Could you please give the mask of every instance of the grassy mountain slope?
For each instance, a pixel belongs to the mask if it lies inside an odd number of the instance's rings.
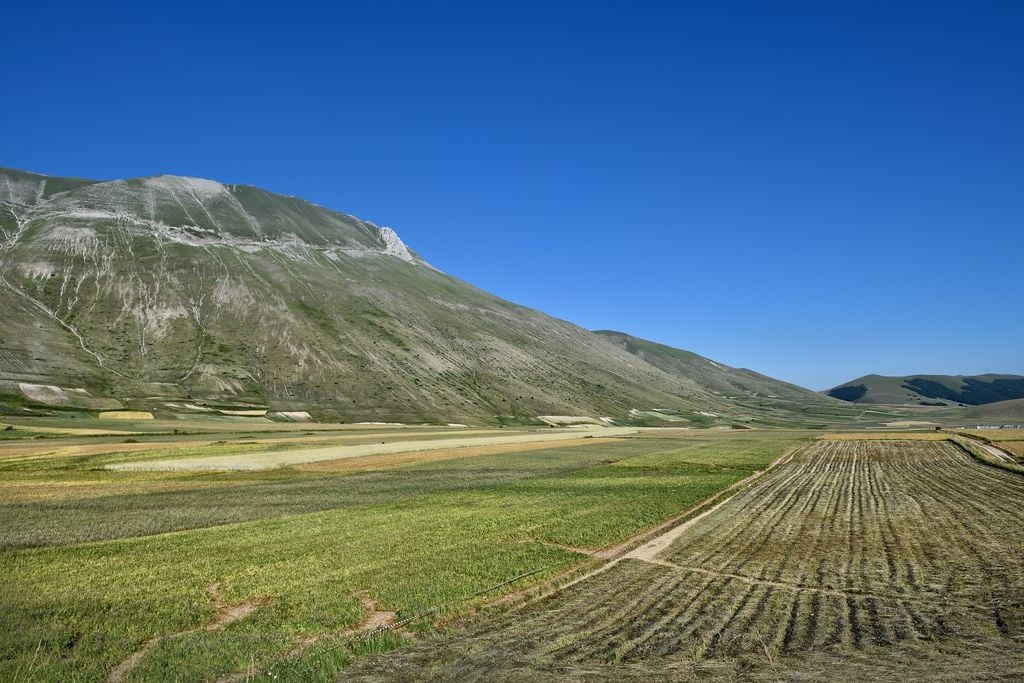
[[[621,347],[636,356],[670,374],[690,378],[703,387],[713,392],[727,396],[750,396],[804,398],[818,398],[816,392],[766,376],[748,369],[730,367],[691,352],[635,337],[626,333],[599,329],[596,334]]]
[[[851,402],[869,404],[910,405],[980,405],[1015,399],[1024,398],[1024,377],[1016,375],[985,374],[973,376],[930,375],[893,376],[867,375],[824,392],[832,397]]]
[[[745,423],[755,416],[758,424],[775,418],[780,424],[798,415],[807,421],[867,418],[871,415],[813,391],[763,375],[752,370],[727,366],[694,353],[643,339],[619,331],[599,330],[595,334],[624,349],[642,361],[674,376],[687,378],[728,403],[727,413],[737,423]]]
[[[310,409],[320,416],[351,420],[494,420],[497,415],[533,416],[551,414],[626,415],[636,407],[661,406],[688,412],[722,407],[723,400],[691,379],[665,373],[584,329],[495,297],[430,267],[388,229],[296,199],[253,188],[171,176],[100,182],[0,171],[0,306],[7,313],[0,334],[0,391],[18,395],[21,382],[85,388],[92,394],[157,405],[201,400],[244,402],[279,409]]]
[[[1024,424],[1024,399],[1014,399],[969,407],[957,415],[966,420],[976,420],[980,422],[1002,422],[1018,424]]]

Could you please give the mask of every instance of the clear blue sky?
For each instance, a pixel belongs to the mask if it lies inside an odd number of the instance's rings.
[[[394,228],[432,263],[489,291],[585,326],[623,330],[819,389],[865,374],[1024,372],[1024,287],[1021,282],[1024,218],[1024,2],[955,2],[708,2],[436,2],[282,3],[272,10],[253,3],[10,3],[5,9],[0,68],[0,164],[56,175],[114,178],[172,172],[252,185],[302,197]]]

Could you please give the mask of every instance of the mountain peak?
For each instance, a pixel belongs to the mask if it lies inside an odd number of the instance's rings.
[[[395,230],[386,226],[378,228],[379,235],[384,244],[384,253],[394,256],[406,262],[412,263],[416,260],[410,252],[408,248],[398,235]]]
[[[230,248],[278,250],[284,259],[309,258],[317,251],[332,260],[340,253],[353,257],[392,256],[407,264],[428,266],[403,241],[394,230],[291,196],[278,194],[247,185],[227,184],[204,178],[167,174],[102,181],[66,179],[0,168],[0,202],[18,208],[20,222],[43,221],[56,231],[61,226],[90,229],[93,233],[128,232],[163,243],[170,242],[197,247],[221,246]],[[0,224],[0,237],[11,238],[6,227]]]

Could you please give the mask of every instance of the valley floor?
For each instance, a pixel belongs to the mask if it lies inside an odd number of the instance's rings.
[[[1019,522],[1024,476],[983,464],[940,433],[822,435],[807,431],[649,430],[629,434],[597,429],[558,441],[514,440],[531,430],[314,426],[288,432],[255,431],[239,420],[237,429],[173,434],[151,425],[117,435],[0,439],[0,573],[7,583],[0,597],[0,680],[480,680],[801,679],[1021,679],[1024,671],[1024,529]],[[331,448],[340,458],[252,471],[118,470],[122,463],[278,455]],[[344,456],[379,443],[420,442],[425,450]]]
[[[213,680],[250,673],[259,677],[328,680],[365,655],[421,641],[441,622],[464,615],[505,594],[535,587],[556,576],[596,567],[604,560],[591,554],[636,536],[765,467],[774,458],[811,437],[805,432],[651,430],[638,434],[580,431],[577,438],[548,442],[509,443],[352,458],[258,471],[117,471],[109,467],[143,458],[170,459],[229,456],[388,441],[473,439],[472,430],[414,427],[256,432],[241,426],[238,432],[149,433],[61,438],[0,439],[0,572],[7,585],[0,598],[0,680]],[[370,636],[372,626],[399,622],[402,626]]]

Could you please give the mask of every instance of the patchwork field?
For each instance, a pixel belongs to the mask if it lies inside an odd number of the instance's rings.
[[[376,441],[366,444],[247,453],[230,456],[135,461],[110,465],[110,469],[144,471],[256,470],[270,469],[288,466],[408,452],[559,441],[564,440],[577,440],[586,434],[580,429],[562,430],[541,430],[528,433],[504,434],[500,436],[469,436],[464,432],[447,439],[431,441],[422,438],[400,441]],[[636,428],[599,428],[591,436],[621,436],[638,432]]]
[[[588,578],[514,611],[501,611],[425,643],[357,663],[349,673],[354,678],[493,680],[499,667],[502,680],[694,680],[712,678],[847,680],[1020,680],[1024,675],[1024,527],[1021,523],[1024,477],[982,464],[948,441],[829,440],[815,443],[688,527],[642,546]]]
[[[187,434],[149,431],[157,420],[139,426],[136,434],[8,439],[0,443],[0,572],[6,583],[0,602],[0,680],[230,680],[253,676],[328,681],[364,655],[420,641],[438,625],[507,594],[536,586],[564,573],[587,571],[603,562],[591,553],[615,547],[765,468],[770,461],[811,438],[807,432],[660,430],[629,435],[597,432],[562,441],[493,444],[370,456],[258,471],[116,471],[107,466],[147,458],[206,458],[278,450],[410,439],[414,429],[375,428],[271,434],[259,431],[214,432],[207,423]],[[418,428],[424,441],[474,438],[468,429]],[[399,627],[370,636],[373,627],[398,622]],[[34,434],[27,423],[17,431]]]
[[[491,430],[388,426],[273,432],[243,428],[215,433],[208,422],[191,431],[62,436],[21,426],[0,442],[0,572],[8,584],[0,599],[0,680],[320,680],[345,679],[476,680],[577,680],[833,678],[913,679],[1018,678],[1024,676],[1024,476],[987,465],[938,432],[848,432],[812,441],[813,433],[796,431],[614,430]],[[328,451],[340,457],[261,470],[123,471],[110,467],[132,462],[214,461]],[[395,445],[399,451],[361,454],[360,448]]]

